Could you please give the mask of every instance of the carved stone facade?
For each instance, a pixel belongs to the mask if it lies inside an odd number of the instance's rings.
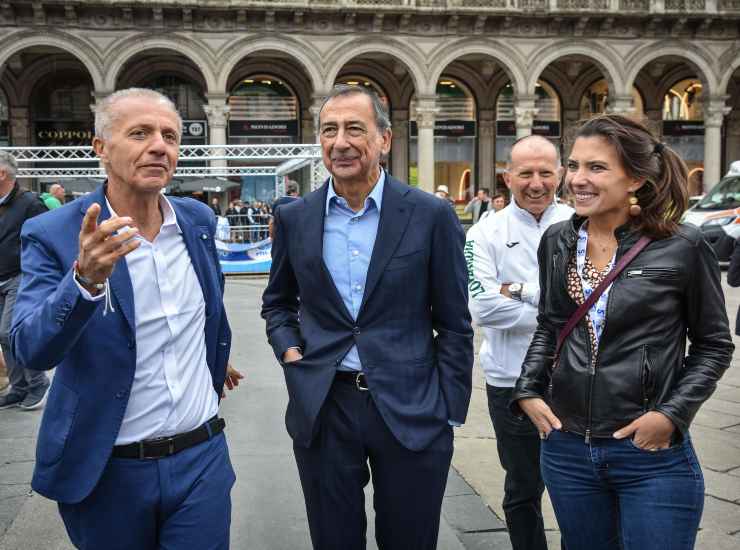
[[[495,188],[496,170],[480,163],[499,163],[495,156],[501,93],[508,85],[514,90],[512,119],[518,136],[528,134],[543,110],[537,107],[538,88],[545,82],[556,94],[560,136],[566,136],[583,113],[593,83],[604,80],[608,89],[607,111],[629,113],[636,109],[634,94],[639,93],[642,113],[660,131],[664,97],[675,83],[689,78],[700,82],[708,138],[704,154],[705,182],[713,185],[730,161],[740,158],[740,140],[723,138],[722,125],[732,119],[731,135],[736,136],[739,104],[733,102],[740,89],[740,2],[733,0],[385,0],[239,0],[203,3],[166,0],[128,4],[81,0],[72,4],[5,0],[0,3],[0,100],[8,104],[10,141],[14,146],[33,144],[34,94],[48,74],[62,69],[89,82],[92,101],[148,75],[173,73],[199,87],[209,125],[209,141],[217,144],[228,140],[229,95],[240,81],[254,74],[271,75],[286,83],[297,96],[299,139],[314,142],[319,105],[337,79],[352,75],[366,78],[383,89],[390,106],[396,140],[392,153],[392,168],[401,179],[409,176],[410,144],[409,117],[416,113],[419,183],[428,190],[435,188],[435,119],[441,106],[435,100],[440,80],[449,78],[464,86],[473,99],[476,125],[473,185]]]

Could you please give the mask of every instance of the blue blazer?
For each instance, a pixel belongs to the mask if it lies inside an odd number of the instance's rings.
[[[32,486],[35,491],[58,502],[76,503],[84,499],[95,487],[111,454],[126,408],[136,366],[136,341],[133,291],[125,259],[119,259],[110,278],[114,312],[103,315],[104,301],[93,302],[83,299],[72,277],[72,266],[78,255],[78,237],[84,213],[96,201],[102,208],[98,223],[110,217],[102,186],[94,192],[62,207],[29,220],[22,228],[22,278],[15,306],[11,335],[11,346],[16,360],[22,367],[41,370],[57,367],[39,430]],[[231,341],[231,335],[223,304],[223,279],[214,242],[215,218],[209,207],[192,199],[170,198],[205,299],[205,338],[208,363],[215,391],[220,395],[224,382]]]
[[[448,420],[465,421],[471,393],[471,376],[473,361],[473,332],[467,304],[467,271],[463,254],[464,234],[457,217],[446,201],[386,177],[378,231],[367,276],[365,292],[356,322],[347,310],[322,258],[323,232],[328,180],[320,189],[299,200],[281,206],[276,212],[270,281],[264,293],[262,315],[266,319],[267,335],[279,362],[287,348],[298,345],[303,351],[303,360],[283,366],[289,397],[286,421],[288,431],[297,445],[309,446],[318,428],[317,418],[343,356],[356,343],[371,395],[392,434],[409,450],[423,450],[448,426]]]

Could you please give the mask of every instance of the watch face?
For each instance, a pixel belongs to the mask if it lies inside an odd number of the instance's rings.
[[[519,283],[514,283],[509,286],[509,291],[513,293],[520,292],[521,290],[522,285]]]

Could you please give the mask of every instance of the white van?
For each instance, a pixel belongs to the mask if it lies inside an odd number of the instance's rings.
[[[740,236],[740,161],[736,161],[731,164],[730,169],[724,178],[716,185],[696,204],[685,213],[683,221],[700,227],[705,237],[715,250],[721,263],[726,265],[734,248],[736,239]]]

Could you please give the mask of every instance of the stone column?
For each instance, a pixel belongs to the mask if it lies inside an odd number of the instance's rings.
[[[658,108],[659,109],[645,109],[645,123],[647,127],[651,130],[657,139],[662,139],[663,135],[662,114],[662,110]]]
[[[10,110],[9,125],[10,141],[12,145],[20,147],[29,146],[33,144],[31,133],[30,111],[28,106],[13,106]]]
[[[704,148],[704,175],[703,180],[705,193],[709,191],[720,179],[722,175],[721,156],[721,130],[724,118],[732,109],[726,105],[726,100],[729,96],[709,96],[704,102],[704,125],[705,129]]]
[[[478,188],[487,188],[493,195],[495,192],[495,186],[496,182],[495,173],[495,162],[494,158],[495,148],[495,130],[496,126],[495,117],[495,110],[491,109],[480,109],[479,116],[477,124],[478,128],[478,153],[477,157],[478,171]]]
[[[616,95],[612,97],[610,96],[608,100],[607,112],[613,114],[629,115],[633,113],[634,110],[633,99],[631,95]]]
[[[433,193],[435,189],[434,132],[434,128],[436,116],[438,109],[436,106],[436,96],[417,97],[416,118],[418,133],[418,177],[419,187],[428,192]]]
[[[313,136],[314,136],[313,143],[319,143],[320,139],[319,130],[319,117],[321,109],[328,94],[318,93],[312,95],[312,104],[309,108],[311,115]]]
[[[531,96],[519,96],[515,98],[514,108],[516,119],[516,135],[517,139],[531,135],[532,131],[533,122],[538,110],[535,106],[536,97],[533,95]]]
[[[404,182],[408,182],[408,165],[409,143],[409,114],[407,109],[395,109],[392,113],[392,153],[391,157],[392,164],[389,168],[394,176]]]
[[[226,94],[207,94],[208,103],[203,108],[208,119],[209,131],[209,145],[227,145],[227,127],[229,108]],[[214,168],[222,168],[228,166],[228,161],[224,160],[210,160],[210,166]],[[214,154],[220,156],[224,151],[215,149]]]
[[[726,158],[729,163],[740,159],[740,110],[736,107],[728,116],[726,120],[726,143],[725,147]]]
[[[581,117],[580,108],[567,108],[563,110],[563,118],[561,122],[561,134],[562,154],[566,155],[569,153],[573,143],[578,121],[579,121]]]

